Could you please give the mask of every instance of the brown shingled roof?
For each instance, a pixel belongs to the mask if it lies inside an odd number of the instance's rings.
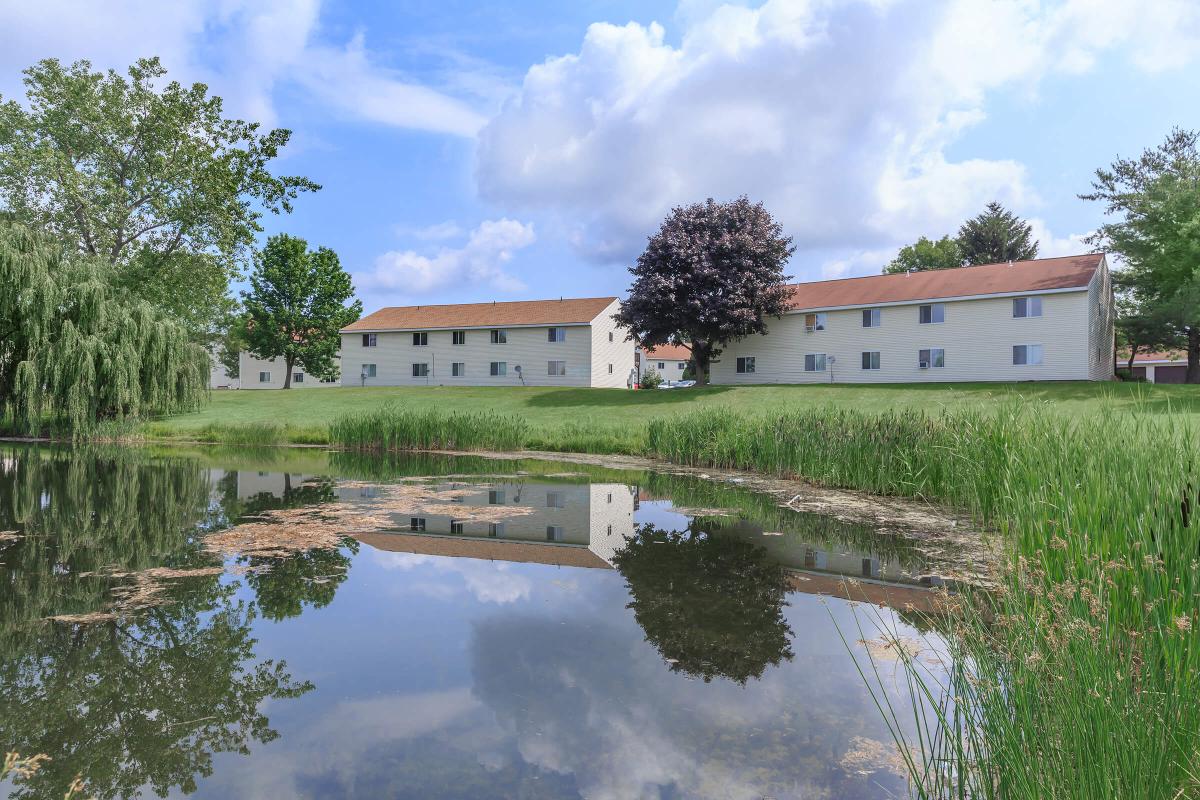
[[[652,359],[685,361],[690,360],[691,356],[691,351],[682,345],[664,345],[648,349],[646,351],[648,358]]]
[[[532,325],[588,324],[614,301],[615,297],[571,298],[547,300],[395,307],[385,307],[342,329],[345,332],[386,330],[438,329]]]
[[[378,550],[418,554],[525,563],[537,563],[549,565],[609,569],[610,565],[597,555],[585,547],[569,545],[545,544],[512,540],[449,537],[399,533],[359,533],[355,538]]]
[[[1086,288],[1104,255],[1097,253],[1084,255],[964,267],[960,268],[820,281],[792,285],[790,305],[793,310],[824,309],[956,297],[1045,291],[1057,289]]]

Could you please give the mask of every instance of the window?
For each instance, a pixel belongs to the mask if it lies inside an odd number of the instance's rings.
[[[491,343],[494,344],[503,344],[507,342],[507,329],[493,329],[490,331]]]
[[[505,504],[505,494],[504,490],[489,490],[489,505]]]
[[[412,517],[410,520],[410,531],[426,531],[426,518]]]
[[[555,360],[553,361],[548,361],[548,370],[547,374],[550,376],[566,376],[566,362],[561,360]]]
[[[865,351],[861,353],[862,361],[862,370],[880,370],[880,351]]]
[[[559,542],[563,541],[564,535],[564,530],[562,526],[546,526],[546,541]]]
[[[685,369],[686,363],[684,362],[677,362],[676,366],[678,370],[681,370]]]
[[[613,343],[614,339],[614,335],[612,331],[608,332],[608,341]]]
[[[609,363],[608,366],[608,372],[609,374],[613,374],[614,370],[614,368],[613,364]]]
[[[552,327],[548,329],[548,342],[565,342],[565,329],[560,327]]]
[[[658,362],[657,365],[658,370],[661,371],[665,369],[665,362]]]
[[[292,380],[293,383],[302,383],[304,380],[304,372],[297,372],[293,373]]]
[[[429,373],[429,363],[412,363],[412,376],[420,378],[423,377],[428,377]]]
[[[362,347],[377,347],[377,334],[362,334]]]
[[[876,328],[881,326],[881,309],[863,309],[862,314],[862,327],[867,328]]]
[[[452,345],[465,345],[467,332],[464,330],[452,331]]]
[[[464,533],[464,521],[450,520],[450,533],[455,534],[460,534]]]
[[[827,359],[826,354],[805,354],[805,371],[811,371],[821,372],[826,370],[827,364]]]
[[[560,491],[552,491],[546,493],[546,508],[563,508],[565,504],[564,501],[564,493]]]
[[[738,357],[736,360],[736,372],[743,374],[750,374],[755,372],[755,357]]]
[[[412,344],[415,346],[428,346],[428,332],[412,332]]]
[[[505,523],[489,523],[488,536],[493,538],[504,537],[505,533]]]
[[[377,374],[377,368],[376,364],[362,364],[361,377],[374,378]]]
[[[940,303],[919,306],[919,320],[920,324],[934,324],[943,323],[945,318],[945,305]]]
[[[268,371],[259,371],[259,383],[269,383],[271,380],[271,373]]]
[[[452,362],[451,367],[451,371],[452,377],[465,377],[465,362]]]
[[[821,331],[826,329],[827,315],[824,313],[812,313],[805,315],[805,323],[806,331],[812,332],[815,331]]]
[[[919,349],[918,360],[918,365],[920,369],[935,368],[944,368],[944,349],[940,348]]]
[[[1027,298],[1013,298],[1013,318],[1042,317],[1042,302],[1040,297],[1029,297]]]
[[[490,362],[490,376],[505,376],[507,373],[507,366],[506,362]]]
[[[1012,361],[1013,365],[1041,365],[1043,362],[1043,348],[1041,344],[1029,344],[1027,345],[1015,345],[1012,349]]]

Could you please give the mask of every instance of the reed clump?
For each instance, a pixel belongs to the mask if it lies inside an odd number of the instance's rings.
[[[489,412],[465,413],[455,412],[446,414],[433,410],[411,410],[392,403],[369,411],[345,415],[335,420],[329,428],[330,441],[339,446],[354,450],[510,450],[522,448],[530,434],[530,426],[523,418]]]

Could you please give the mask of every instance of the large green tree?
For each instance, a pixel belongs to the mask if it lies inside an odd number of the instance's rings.
[[[794,249],[791,239],[761,203],[752,203],[744,196],[726,204],[711,200],[673,209],[631,269],[635,281],[615,318],[646,348],[681,342],[690,348],[698,383],[708,383],[710,362],[730,340],[767,332],[767,317],[778,317],[787,310],[789,295],[784,268]]]
[[[965,264],[976,265],[1033,259],[1037,257],[1039,242],[1033,238],[1031,225],[1005,209],[996,201],[988,204],[984,212],[964,222],[957,233],[956,240]]]
[[[73,252],[54,238],[37,234],[22,225],[0,222],[0,419],[9,416],[20,431],[36,431],[47,417],[76,433],[87,431],[100,420],[152,413],[167,413],[193,408],[205,397],[209,361],[207,351],[190,341],[186,328],[143,301],[114,286],[113,267],[102,259]]]
[[[287,369],[284,388],[290,388],[294,365],[301,364],[306,372],[319,378],[336,377],[338,372],[335,356],[340,346],[340,329],[358,319],[362,311],[361,301],[353,300],[354,290],[350,277],[342,268],[335,252],[323,247],[312,253],[304,239],[282,234],[270,238],[256,260],[256,267],[250,278],[251,291],[242,294],[246,315],[244,334],[248,349],[255,357],[264,359],[283,358]]]
[[[26,105],[10,100],[0,105],[0,204],[22,221],[49,232],[84,253],[124,268],[117,273],[132,290],[146,289],[146,298],[174,311],[203,335],[228,308],[228,279],[237,275],[259,230],[262,211],[287,212],[298,193],[320,188],[303,177],[273,175],[268,166],[290,139],[290,131],[277,129],[260,135],[257,124],[224,117],[221,98],[210,96],[204,83],[187,87],[173,81],[162,84],[166,71],[157,58],[139,59],[125,74],[95,72],[86,60],[66,67],[54,59],[45,59],[25,71]]]
[[[915,271],[946,269],[963,266],[963,254],[957,240],[946,235],[935,241],[922,236],[916,243],[903,247],[896,256],[882,271],[886,274],[905,273]]]
[[[1200,383],[1200,147],[1200,132],[1176,129],[1157,147],[1149,149],[1136,159],[1117,159],[1109,169],[1097,169],[1092,191],[1080,196],[1084,199],[1102,202],[1112,220],[1101,226],[1089,241],[1097,247],[1119,254],[1126,266],[1117,274],[1117,281],[1146,316],[1168,320],[1185,336],[1188,356],[1187,383]]]

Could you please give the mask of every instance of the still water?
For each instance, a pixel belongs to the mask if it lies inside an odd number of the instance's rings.
[[[927,565],[889,536],[778,506],[778,501],[729,485],[649,472],[620,472],[543,462],[418,457],[368,458],[313,451],[82,449],[1,445],[0,470],[0,748],[51,757],[34,779],[0,784],[0,796],[58,799],[76,774],[94,797],[311,798],[880,798],[906,794],[890,734],[853,662],[882,631],[916,640],[930,636],[907,603],[920,602]],[[843,575],[858,579],[880,605],[848,602],[834,596]],[[908,703],[900,668],[884,659],[882,690]]]

